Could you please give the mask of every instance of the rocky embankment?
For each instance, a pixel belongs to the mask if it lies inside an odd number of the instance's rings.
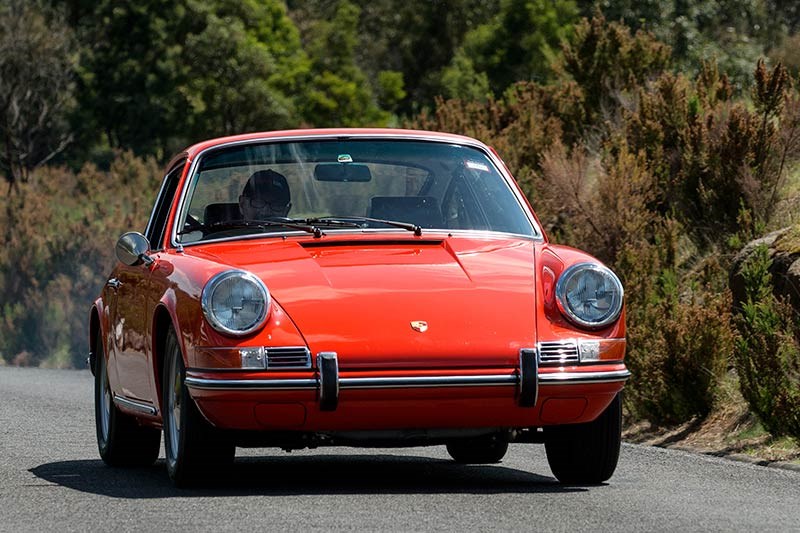
[[[779,297],[786,297],[800,314],[800,225],[778,230],[747,244],[735,257],[730,271],[730,286],[733,296],[734,308],[746,299],[743,276],[741,272],[742,266],[758,246],[763,245],[767,246],[772,263],[770,268],[774,289],[774,294]]]

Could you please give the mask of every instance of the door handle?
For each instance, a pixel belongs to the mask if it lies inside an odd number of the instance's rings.
[[[119,280],[115,278],[112,278],[108,280],[106,284],[110,287],[114,289],[118,289],[122,284]]]

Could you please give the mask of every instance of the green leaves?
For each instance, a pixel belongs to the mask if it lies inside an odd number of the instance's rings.
[[[84,41],[93,43],[85,52],[82,63],[83,81],[86,89],[82,94],[82,106],[92,111],[91,116],[112,147],[130,148],[139,153],[168,153],[197,140],[236,132],[284,128],[296,123],[298,91],[309,71],[310,63],[301,46],[299,33],[279,0],[261,0],[200,2],[196,0],[161,1],[152,0],[142,5],[104,1],[96,3],[90,15],[81,20],[80,31]]]
[[[223,4],[216,10],[204,4],[197,12],[198,18],[204,19],[204,24],[197,27],[197,32],[187,34],[182,57],[187,72],[185,80],[178,88],[191,107],[184,127],[189,140],[242,132],[284,128],[291,126],[295,104],[291,96],[308,68],[308,61],[302,53],[297,32],[290,31],[291,25],[286,15],[269,10],[264,5],[250,6],[252,13],[231,14]],[[274,29],[282,23],[288,27],[269,32],[241,18],[244,14],[265,22],[264,26]],[[290,66],[285,61],[287,55],[296,55],[297,63]]]
[[[627,26],[614,22],[608,22],[600,15],[589,20],[584,19],[576,25],[574,36],[563,48],[563,56],[557,68],[561,78],[574,80],[581,89],[583,97],[584,116],[593,124],[603,119],[613,117],[624,100],[631,97],[634,91],[670,68],[671,64],[670,49],[651,34],[641,31],[632,35]]]
[[[757,247],[742,266],[741,272],[744,282],[746,297],[736,317],[735,323],[740,335],[736,339],[735,361],[740,380],[740,388],[743,395],[766,428],[775,435],[790,435],[800,440],[800,327],[800,321],[791,306],[773,296],[770,269],[772,262],[766,244]]]
[[[443,72],[443,84],[448,96],[462,98],[486,97],[484,86],[487,82],[492,93],[498,95],[515,82],[531,80],[542,82],[552,79],[553,71],[551,67],[555,60],[562,41],[571,34],[578,12],[574,2],[552,2],[548,0],[502,0],[497,14],[487,22],[476,27],[466,34],[462,47],[458,49],[451,63]]]
[[[332,19],[315,21],[308,32],[310,36],[308,47],[311,55],[311,74],[307,79],[307,96],[299,109],[306,122],[316,126],[383,126],[389,121],[389,114],[379,108],[376,99],[364,73],[356,64],[355,54],[358,42],[357,29],[361,9],[347,0],[338,2]],[[390,100],[397,97],[398,82],[402,91],[402,79],[398,80],[395,74],[392,81],[391,76],[384,81],[394,84],[394,95],[388,94]]]

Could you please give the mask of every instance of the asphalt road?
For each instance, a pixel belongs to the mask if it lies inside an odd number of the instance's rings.
[[[196,490],[175,490],[169,483],[162,458],[152,468],[127,470],[106,468],[97,455],[93,417],[92,378],[88,372],[0,368],[0,531],[171,531],[176,530],[251,531],[365,530],[370,531],[757,531],[800,531],[800,473],[668,450],[624,444],[617,472],[607,485],[589,487],[560,486],[550,474],[542,445],[513,444],[502,464],[490,466],[460,466],[448,460],[444,447],[369,450],[334,448],[288,453],[277,450],[239,450],[232,470],[212,486]]]

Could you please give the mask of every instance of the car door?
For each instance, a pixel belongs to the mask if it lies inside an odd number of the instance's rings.
[[[141,409],[152,411],[158,405],[153,375],[152,352],[153,344],[151,338],[153,302],[161,296],[152,293],[154,288],[151,282],[153,265],[142,264],[130,266],[119,263],[116,270],[116,310],[112,318],[112,327],[117,340],[116,366],[121,392],[125,399],[140,404]],[[171,168],[164,180],[144,235],[151,244],[151,254],[162,249],[167,222],[172,206],[180,177],[185,163],[182,162]]]

